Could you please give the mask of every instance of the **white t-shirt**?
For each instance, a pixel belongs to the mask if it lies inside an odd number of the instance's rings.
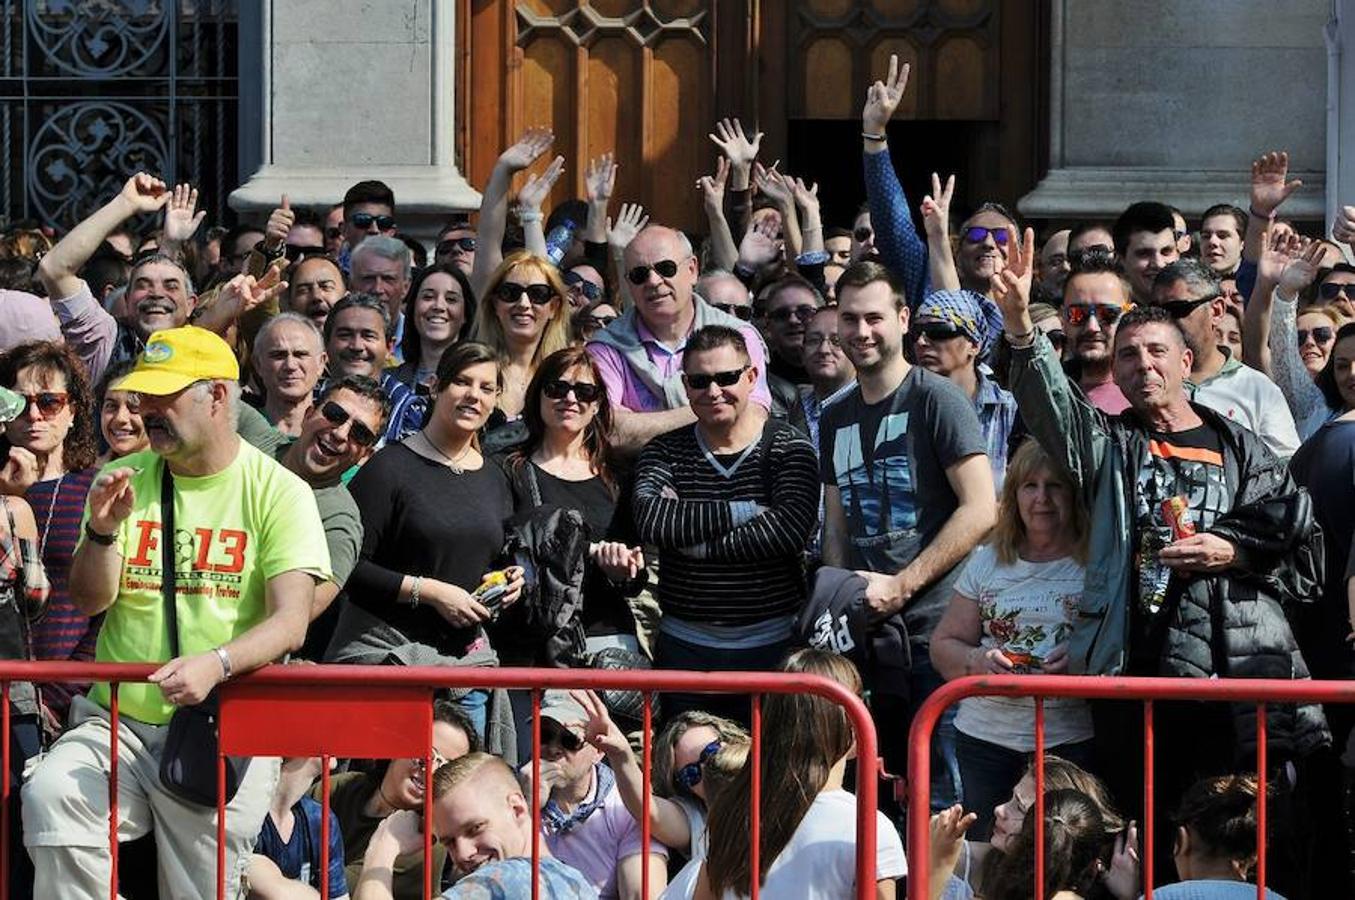
[[[798,900],[840,900],[854,895],[856,857],[855,849],[856,799],[852,793],[840,789],[821,792],[815,799],[787,845],[772,864],[759,895],[768,898],[794,897]],[[901,878],[908,873],[901,838],[887,817],[877,811],[876,881]],[[661,900],[691,900],[702,862],[694,860],[682,869],[661,896]],[[747,894],[727,890],[721,900],[738,900]]]
[[[1083,592],[1085,568],[1070,557],[1044,562],[1019,560],[1010,565],[1000,563],[991,544],[977,548],[954,585],[957,593],[978,604],[982,626],[980,647],[1001,649],[1016,665],[1017,673],[1038,673],[1040,662],[1058,645],[1068,640]],[[1034,703],[1030,698],[974,697],[962,700],[954,722],[957,729],[968,735],[1021,753],[1035,750]],[[1089,708],[1083,700],[1051,699],[1044,701],[1046,747],[1090,739],[1093,733]]]

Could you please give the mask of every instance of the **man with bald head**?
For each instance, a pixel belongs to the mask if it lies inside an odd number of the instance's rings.
[[[634,454],[654,436],[694,423],[695,417],[689,408],[681,377],[683,352],[689,335],[707,325],[724,325],[742,333],[748,345],[751,366],[758,374],[751,401],[765,411],[772,405],[766,382],[766,352],[759,333],[747,322],[716,309],[697,293],[698,262],[684,234],[665,226],[651,225],[639,233],[624,250],[624,273],[632,301],[631,307],[606,329],[595,334],[586,347],[599,367],[614,413],[614,445]]]

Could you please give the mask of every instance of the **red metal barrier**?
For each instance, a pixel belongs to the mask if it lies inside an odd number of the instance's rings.
[[[649,847],[649,798],[651,791],[652,694],[658,692],[749,694],[753,699],[752,762],[753,900],[757,900],[757,838],[760,786],[758,751],[761,739],[760,694],[814,694],[843,706],[855,733],[858,760],[878,760],[877,738],[870,713],[860,699],[841,684],[819,676],[787,673],[716,673],[645,670],[318,666],[269,666],[221,686],[219,785],[223,785],[226,756],[320,757],[323,762],[321,897],[328,897],[329,758],[334,757],[369,758],[423,758],[426,767],[424,801],[425,861],[431,860],[432,760],[432,698],[435,688],[530,689],[533,703],[532,790],[540,783],[540,707],[542,691],[550,689],[626,690],[643,692],[644,714],[642,847]],[[10,682],[110,682],[112,748],[109,784],[110,816],[111,898],[117,898],[117,784],[118,684],[145,681],[158,665],[0,661],[0,687],[7,702]],[[875,897],[877,778],[857,777],[856,896],[861,900]],[[0,789],[0,900],[7,899],[6,873],[11,786],[9,778],[9,705],[3,702],[3,772]],[[224,897],[225,843],[224,796],[218,795],[217,897]],[[533,900],[539,896],[540,808],[533,796]],[[435,896],[432,865],[425,865],[425,897]],[[648,852],[644,853],[642,896],[649,896]],[[859,772],[875,768],[860,764]]]
[[[1144,702],[1144,781],[1143,880],[1144,900],[1153,900],[1154,788],[1153,757],[1154,743],[1153,700],[1182,700],[1257,703],[1257,827],[1258,833],[1257,900],[1265,899],[1267,801],[1267,726],[1266,703],[1355,703],[1355,681],[1302,681],[1255,679],[1210,679],[1007,675],[1003,676],[970,676],[945,683],[928,698],[914,717],[909,736],[908,832],[909,900],[927,900],[929,885],[930,802],[931,738],[939,718],[947,708],[965,698],[979,696],[1033,697],[1036,726],[1035,773],[1036,780],[1035,827],[1035,878],[1040,889],[1044,882],[1044,698],[1069,698]],[[1037,888],[1036,897],[1046,896]]]

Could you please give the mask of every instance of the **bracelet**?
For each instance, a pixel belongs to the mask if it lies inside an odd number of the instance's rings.
[[[861,135],[864,139],[877,142],[886,142],[886,137],[885,133],[875,134],[863,131]]]
[[[1248,212],[1250,216],[1262,219],[1271,219],[1274,215],[1274,211],[1268,214],[1263,214],[1256,211],[1253,207],[1249,205]]]
[[[520,222],[523,223],[540,222],[543,218],[542,213],[538,210],[529,210],[519,209],[517,214]]]
[[[103,546],[110,546],[114,544],[116,538],[116,534],[110,534],[106,535],[95,531],[87,521],[84,527],[84,532],[86,539],[96,544]]]
[[[232,676],[232,667],[230,658],[224,647],[218,646],[213,649],[221,664],[224,673],[223,680],[229,680]]]
[[[422,576],[414,576],[411,583],[409,601],[411,606],[416,607],[421,606],[421,599],[420,595],[421,589]]]
[[[1025,349],[1033,345],[1034,341],[1035,329],[1027,332],[1018,334],[1005,333],[1004,337],[1008,344],[1016,349]]]

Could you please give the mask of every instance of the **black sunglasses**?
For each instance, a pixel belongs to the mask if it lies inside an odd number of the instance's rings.
[[[666,259],[655,262],[652,266],[642,265],[634,267],[627,272],[627,278],[632,284],[643,285],[648,280],[650,271],[656,272],[662,278],[671,278],[675,276],[679,266],[676,261]]]
[[[435,255],[440,256],[449,255],[456,251],[470,253],[477,249],[476,237],[464,237],[453,239],[446,239],[436,244]]]
[[[576,273],[571,271],[563,274],[564,285],[571,288],[578,287],[588,301],[596,301],[602,297],[602,287],[588,280]]]
[[[387,231],[395,229],[396,221],[394,217],[389,215],[374,215],[367,213],[354,213],[350,220],[353,226],[359,229],[368,229],[374,221],[380,231]]]
[[[738,369],[711,373],[684,373],[682,377],[684,384],[691,390],[700,391],[708,389],[712,383],[721,387],[729,387],[736,384],[749,367],[744,366]]]
[[[726,303],[716,303],[712,305],[717,309],[725,313],[736,317],[744,321],[750,321],[752,317],[752,306]]]
[[[547,398],[554,400],[564,400],[572,390],[577,401],[581,403],[593,403],[601,397],[602,389],[598,384],[587,382],[572,382],[561,379],[555,379],[543,383],[542,392]]]
[[[1319,326],[1312,329],[1298,329],[1296,332],[1298,345],[1301,346],[1306,342],[1310,335],[1317,344],[1325,344],[1333,339],[1336,330],[1330,326]]]
[[[968,337],[965,333],[951,325],[942,323],[924,323],[917,326],[918,333],[930,342],[934,343],[948,340],[958,337]]]
[[[853,236],[857,243],[863,243],[872,237],[873,233],[873,229],[869,227],[863,226],[854,229]]]
[[[1345,283],[1327,282],[1320,286],[1319,293],[1322,299],[1328,301],[1334,300],[1339,296],[1343,295],[1348,299],[1355,300],[1355,284]]]
[[[514,282],[503,282],[495,290],[495,296],[498,301],[507,304],[515,304],[524,293],[533,305],[545,305],[555,298],[554,290],[547,284],[522,285]]]
[[[285,247],[285,256],[291,262],[316,256],[322,256],[326,254],[325,248],[321,246],[302,246],[287,244]]]
[[[329,226],[325,228],[324,233],[327,240],[337,240],[343,236],[343,230],[338,226]]]
[[[563,727],[555,728],[549,728],[543,724],[541,731],[541,742],[542,748],[553,743],[559,743],[567,752],[575,752],[582,748],[584,742],[577,734]]]
[[[793,317],[801,323],[810,321],[818,310],[818,307],[810,305],[802,305],[793,307],[781,307],[767,314],[767,319],[778,322],[787,322]]]
[[[349,432],[350,438],[361,447],[370,448],[377,443],[380,437],[366,425],[350,415],[348,411],[335,401],[331,400],[322,404],[319,411],[324,418],[332,425],[336,427],[342,427],[345,422],[352,420]]]
[[[1165,310],[1173,319],[1182,319],[1192,314],[1196,309],[1205,304],[1210,303],[1219,298],[1218,293],[1201,298],[1190,300],[1173,301],[1160,304],[1161,308]]]
[[[592,327],[600,329],[605,329],[619,317],[616,316],[588,316],[587,323]]]

